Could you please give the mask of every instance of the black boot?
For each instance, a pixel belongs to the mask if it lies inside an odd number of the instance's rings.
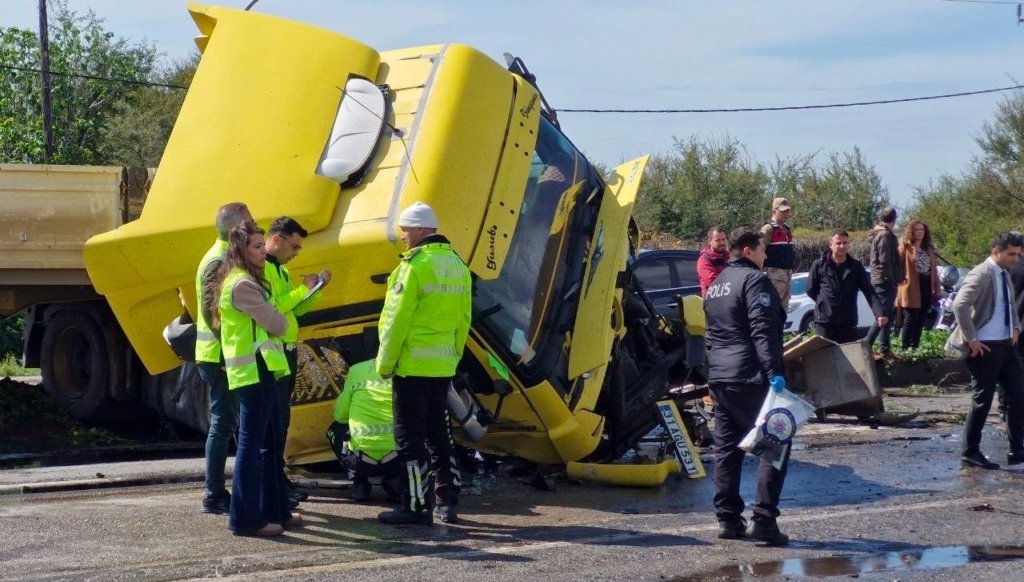
[[[353,480],[353,485],[351,495],[352,500],[358,502],[365,502],[369,500],[372,486],[368,479],[364,477],[359,477]]]
[[[788,536],[780,531],[775,520],[768,521],[761,521],[753,520],[746,532],[746,537],[756,540],[762,541],[771,546],[784,546],[788,545],[789,540]]]
[[[379,513],[378,518],[381,523],[400,525],[401,524],[432,525],[433,517],[427,506],[425,493],[427,480],[426,468],[415,461],[408,461],[406,465],[408,481],[408,487],[400,490],[402,501],[401,506],[395,510]]]
[[[741,517],[737,517],[729,519],[719,519],[719,523],[718,538],[723,539],[735,539],[742,538],[746,536],[747,525],[745,520]]]

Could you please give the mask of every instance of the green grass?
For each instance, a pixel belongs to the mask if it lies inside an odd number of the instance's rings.
[[[0,377],[5,377],[36,376],[40,374],[40,368],[25,368],[21,366],[14,354],[6,354],[0,361]]]

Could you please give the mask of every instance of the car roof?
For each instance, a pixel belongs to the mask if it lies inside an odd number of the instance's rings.
[[[701,251],[690,249],[642,249],[638,252],[637,259],[643,258],[645,259],[662,257],[663,258],[683,258],[695,260],[699,257]]]

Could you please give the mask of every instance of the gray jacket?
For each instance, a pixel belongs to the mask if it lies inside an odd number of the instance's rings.
[[[968,343],[977,339],[977,331],[991,320],[994,311],[995,297],[994,283],[995,279],[992,267],[987,260],[972,269],[965,277],[964,283],[958,292],[952,307],[958,324],[950,335],[945,345],[945,349],[950,358],[965,359],[970,352]],[[1011,308],[1011,323],[1014,328],[1021,329],[1020,320],[1016,309]],[[1015,293],[1012,283],[1009,287],[1011,305],[1015,305]]]
[[[899,248],[898,238],[889,226],[885,224],[877,224],[869,235],[869,253],[867,263],[872,286],[890,285],[894,288],[903,282],[904,277],[903,262],[899,255]]]

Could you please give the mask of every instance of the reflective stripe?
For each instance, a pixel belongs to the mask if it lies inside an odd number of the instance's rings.
[[[284,347],[280,344],[272,340],[268,339],[258,343],[254,344],[254,349],[261,352],[273,351],[274,352],[284,353]]]
[[[235,367],[252,364],[256,363],[256,354],[250,354],[248,355],[230,358],[225,358],[225,367]]]
[[[197,330],[196,337],[197,341],[216,341],[217,339],[215,334],[211,331],[201,331]]]
[[[393,433],[393,429],[392,425],[380,424],[375,424],[377,425],[352,426],[350,430],[352,437],[358,437],[391,434]]]
[[[462,294],[466,292],[466,288],[464,285],[444,284],[428,284],[421,287],[424,293],[456,294],[457,295]]]
[[[362,451],[357,451],[358,456],[360,461],[369,464],[374,465],[383,464],[397,458],[397,451],[392,451],[379,460],[375,459],[369,455]]]
[[[456,352],[454,346],[436,346],[434,347],[415,347],[410,350],[411,357],[415,359],[451,358],[456,357]]]

